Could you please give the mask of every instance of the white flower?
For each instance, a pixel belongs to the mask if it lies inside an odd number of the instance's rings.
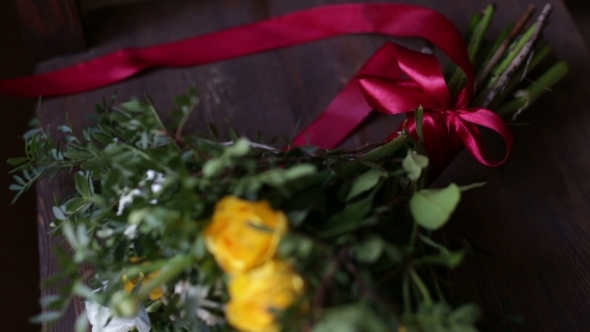
[[[152,192],[154,193],[158,193],[162,189],[164,181],[165,180],[163,174],[152,170],[148,170],[147,172],[147,176],[146,180],[151,181],[153,181],[151,187]]]
[[[122,215],[125,207],[133,202],[134,197],[141,196],[145,194],[139,189],[145,186],[147,181],[151,181],[151,188],[152,193],[156,194],[163,189],[163,184],[165,179],[162,173],[157,172],[153,170],[148,170],[146,173],[146,178],[139,183],[140,188],[136,188],[132,190],[126,188],[120,198],[118,208],[117,215]],[[156,204],[157,200],[153,200],[149,203]]]
[[[217,315],[211,312],[210,309],[223,310],[222,305],[214,301],[207,299],[210,294],[210,288],[198,285],[193,285],[186,281],[179,281],[174,288],[174,293],[179,294],[180,296],[180,303],[184,303],[187,297],[190,298],[196,299],[198,306],[196,314],[206,325],[212,326],[221,324],[225,322],[224,318]],[[181,312],[181,317],[184,315]]]
[[[129,191],[122,195],[119,201],[118,212],[117,210],[117,215],[122,215],[125,208],[125,207],[133,202],[133,198],[137,196],[141,195],[141,191],[138,189],[134,189],[130,191]]]
[[[92,332],[127,332],[136,329],[140,332],[149,332],[151,329],[151,323],[148,315],[143,305],[141,305],[137,316],[133,318],[124,318],[112,316],[110,309],[99,304],[93,301],[86,301],[85,303],[88,320],[92,326]]]

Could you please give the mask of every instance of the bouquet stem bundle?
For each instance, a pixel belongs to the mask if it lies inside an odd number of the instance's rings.
[[[177,98],[172,124],[165,126],[151,102],[129,101],[116,106],[112,100],[97,106],[98,120],[78,137],[69,125],[59,126],[63,141],[56,145],[49,133],[36,122],[25,136],[26,157],[8,160],[16,166],[12,189],[21,194],[39,180],[63,171],[70,171],[77,191],[54,207],[54,233],[64,235],[74,254],[59,253],[63,271],[56,278],[70,278],[62,293],[43,299],[47,311],[35,321],[54,322],[77,296],[86,299],[87,316],[83,314],[76,324],[76,331],[86,331],[89,322],[95,326],[126,328],[146,331],[279,331],[474,331],[480,312],[475,305],[456,302],[443,275],[461,263],[466,252],[445,247],[432,237],[450,218],[464,192],[481,184],[430,189],[427,177],[429,159],[421,142],[404,132],[392,141],[368,144],[355,150],[325,150],[310,146],[281,150],[230,134],[231,142],[184,134],[183,128],[200,99],[194,90]],[[525,28],[535,9],[531,7],[515,25],[508,26],[494,43],[489,44],[483,39],[496,11],[492,5],[473,17],[468,34],[469,54],[477,70],[476,95],[472,106],[491,108],[502,115],[519,115],[567,73],[567,64],[558,61],[538,76],[529,75],[551,55],[551,47],[542,44],[541,34],[552,8],[547,4],[531,27]],[[463,71],[452,68],[446,80],[455,95],[465,86]],[[78,271],[81,263],[92,264],[95,272],[89,286]],[[417,134],[422,137],[422,108],[415,110]]]

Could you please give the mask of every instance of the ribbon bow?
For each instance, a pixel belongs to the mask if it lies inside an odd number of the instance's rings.
[[[423,128],[425,145],[435,169],[439,166],[445,166],[460,151],[462,144],[481,163],[488,166],[497,166],[505,161],[512,147],[512,135],[502,119],[495,113],[487,109],[469,106],[472,97],[473,85],[472,72],[467,71],[468,78],[466,87],[454,102],[448,89],[438,61],[434,56],[417,52],[388,42],[377,52],[370,61],[380,63],[387,61],[387,66],[381,68],[380,73],[368,73],[359,77],[358,81],[361,90],[369,106],[385,114],[398,114],[410,112],[406,126],[412,136],[416,136],[416,126],[413,111],[421,105],[424,109]],[[487,155],[478,125],[495,131],[505,140],[507,151],[503,160],[493,160]],[[393,138],[398,135],[395,133],[388,138]]]
[[[489,128],[500,134],[506,142],[508,156],[512,145],[512,138],[505,124],[497,115],[486,109],[468,107],[473,93],[473,70],[462,35],[453,23],[437,12],[423,7],[401,4],[358,3],[322,6],[175,42],[139,48],[123,49],[96,59],[52,72],[0,81],[0,94],[34,97],[43,96],[56,96],[86,91],[122,81],[147,69],[162,66],[174,67],[199,65],[301,44],[346,34],[370,33],[399,37],[419,37],[429,41],[440,49],[466,73],[467,83],[456,102],[452,101],[437,61],[433,56],[425,55],[391,44],[386,44],[372,57],[318,118],[294,139],[293,145],[313,144],[325,148],[334,148],[353,132],[374,109],[389,114],[407,113],[421,105],[426,108],[424,119],[425,142],[433,164],[443,167],[459,152],[463,143],[479,162],[495,167],[503,162],[490,159],[485,152],[477,125]],[[411,131],[415,131],[415,123],[411,112],[408,116]]]

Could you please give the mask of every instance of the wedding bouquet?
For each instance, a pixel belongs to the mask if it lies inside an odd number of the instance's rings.
[[[467,35],[467,52],[477,71],[474,83],[463,68],[450,67],[443,82],[449,95],[464,110],[441,111],[425,102],[412,108],[407,120],[389,139],[352,149],[327,149],[305,144],[290,144],[283,149],[238,136],[233,129],[225,141],[213,126],[210,135],[185,133],[183,129],[200,98],[194,89],[175,99],[177,107],[169,121],[163,121],[149,100],[116,104],[114,98],[98,105],[94,125],[79,131],[67,124],[58,127],[59,139],[35,120],[25,136],[26,156],[7,161],[16,166],[12,188],[20,195],[40,179],[67,171],[75,184],[75,192],[53,207],[52,234],[64,236],[72,252],[55,249],[63,269],[53,280],[69,280],[60,293],[41,299],[46,310],[35,321],[50,322],[59,318],[71,301],[85,301],[86,312],[76,321],[76,331],[86,331],[90,322],[94,331],[340,331],[475,331],[480,309],[474,304],[457,303],[442,280],[444,272],[459,265],[466,253],[448,249],[432,236],[449,220],[464,191],[482,184],[430,188],[431,179],[459,152],[448,140],[449,150],[441,158],[436,135],[449,135],[450,128],[440,129],[439,118],[449,119],[460,140],[482,163],[494,164],[480,149],[480,136],[474,125],[485,125],[501,133],[510,149],[510,135],[498,115],[510,118],[521,112],[568,72],[562,61],[537,75],[534,71],[552,52],[539,38],[551,9],[548,5],[527,31],[525,27],[533,12],[531,8],[516,25],[508,27],[492,44],[482,39],[494,15],[492,5],[474,17]],[[411,92],[433,83],[411,76],[413,87],[405,77],[393,82],[369,75],[358,78],[361,91],[372,108],[384,111],[401,98],[378,99],[384,90]],[[435,57],[400,48],[385,48],[384,52],[397,55],[399,61],[421,59],[426,68]]]

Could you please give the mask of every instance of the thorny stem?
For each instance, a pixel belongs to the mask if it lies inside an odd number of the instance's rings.
[[[482,103],[477,106],[488,107],[493,101],[497,95],[501,92],[503,88],[508,82],[510,78],[522,63],[528,58],[532,51],[532,49],[538,39],[552,9],[552,5],[546,4],[541,14],[537,19],[535,28],[531,37],[520,51],[514,60],[502,74],[490,89]]]
[[[476,89],[482,85],[484,81],[488,76],[491,72],[495,66],[500,60],[512,42],[520,33],[535,12],[536,8],[534,5],[530,5],[527,10],[519,20],[510,33],[493,55],[480,74],[476,79],[475,88]]]

